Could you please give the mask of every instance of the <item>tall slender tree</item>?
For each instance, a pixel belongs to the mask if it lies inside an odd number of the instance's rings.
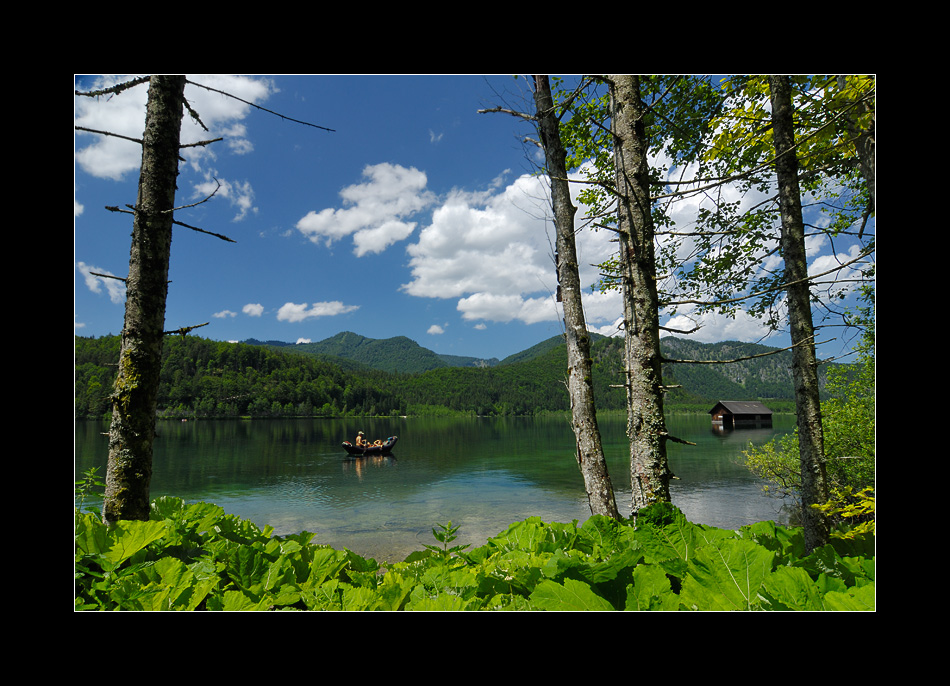
[[[613,139],[614,191],[618,199],[617,228],[619,243],[619,275],[623,295],[625,352],[625,384],[627,397],[633,515],[650,504],[670,501],[669,481],[671,473],[668,467],[666,448],[667,433],[664,414],[659,327],[659,310],[652,210],[649,180],[648,146],[639,76],[609,74],[611,131]]]
[[[142,143],[142,162],[134,216],[125,313],[118,371],[113,392],[103,519],[108,525],[120,520],[147,520],[149,515],[153,441],[155,436],[156,404],[164,335],[165,310],[184,97],[185,76],[163,75],[150,77],[145,127]]]
[[[793,345],[793,373],[799,441],[803,530],[807,549],[811,550],[826,543],[829,536],[827,518],[810,506],[826,503],[828,495],[817,367],[811,306],[811,292],[807,270],[804,223],[800,190],[790,81],[788,76],[769,76],[769,82],[779,204],[781,217],[781,250],[785,265],[784,273],[791,341]]]
[[[555,224],[558,280],[563,308],[568,359],[567,384],[571,400],[572,422],[577,448],[576,457],[584,480],[591,512],[615,518],[620,517],[604,454],[596,413],[592,375],[591,342],[584,314],[575,240],[575,220],[576,208],[571,199],[566,166],[566,152],[560,136],[558,116],[547,75],[535,75],[534,92],[540,141],[545,154]]]

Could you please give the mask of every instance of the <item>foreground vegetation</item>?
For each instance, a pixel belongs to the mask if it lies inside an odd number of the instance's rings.
[[[732,531],[689,523],[676,507],[664,502],[641,511],[635,525],[595,515],[582,524],[546,523],[534,517],[513,524],[480,547],[452,546],[459,528],[449,523],[433,529],[436,542],[398,562],[383,563],[312,542],[312,532],[279,537],[210,503],[187,504],[178,498],[161,497],[152,502],[150,521],[123,521],[108,529],[95,512],[76,511],[76,610],[793,610],[871,610],[875,609],[874,532],[855,533],[844,526],[831,543],[806,555],[800,530],[763,522]]]

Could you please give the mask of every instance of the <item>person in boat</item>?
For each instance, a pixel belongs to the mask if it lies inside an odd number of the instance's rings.
[[[355,446],[358,448],[363,448],[368,447],[368,443],[364,440],[364,432],[359,430],[355,440]]]

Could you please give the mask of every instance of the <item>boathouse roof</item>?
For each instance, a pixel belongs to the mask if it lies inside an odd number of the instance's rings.
[[[715,413],[717,408],[721,407],[729,413],[735,415],[746,415],[750,414],[765,415],[771,415],[773,412],[761,402],[755,401],[718,401],[714,407],[709,411],[709,415]]]

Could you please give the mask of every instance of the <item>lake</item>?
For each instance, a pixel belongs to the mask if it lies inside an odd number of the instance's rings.
[[[316,534],[314,542],[347,549],[381,561],[397,561],[426,544],[436,544],[431,528],[449,521],[461,527],[455,544],[481,545],[513,522],[535,515],[547,522],[585,521],[590,515],[582,479],[574,455],[574,439],[567,416],[536,418],[416,418],[159,421],[154,451],[151,498],[169,494],[190,502],[211,501],[229,513],[274,528],[276,535],[307,530]],[[735,462],[743,449],[794,430],[794,415],[776,415],[772,427],[714,432],[708,415],[672,415],[668,420],[669,433],[698,445],[667,444],[670,468],[680,478],[671,482],[671,498],[690,521],[728,529],[768,519],[787,524],[781,501],[763,494],[763,483]],[[619,509],[625,517],[630,513],[629,449],[625,433],[625,418],[619,415],[598,418]],[[75,423],[75,475],[95,466],[105,479],[108,423],[90,421]],[[341,448],[342,440],[352,440],[360,429],[371,439],[400,436],[392,456],[352,459]]]

